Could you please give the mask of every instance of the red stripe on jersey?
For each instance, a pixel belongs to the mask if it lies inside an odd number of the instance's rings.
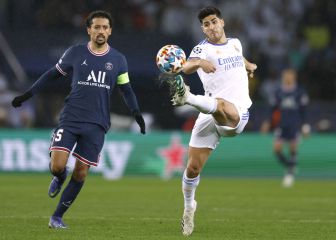
[[[52,147],[48,150],[51,151],[63,151],[68,153],[72,152],[68,149],[63,147],[53,146],[55,147]]]
[[[74,156],[80,161],[87,165],[93,166],[97,166],[98,164],[94,162],[92,162],[84,158],[78,154],[77,153],[73,153],[73,157]]]

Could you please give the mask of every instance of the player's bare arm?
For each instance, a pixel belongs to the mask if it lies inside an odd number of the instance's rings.
[[[246,67],[246,69],[249,73],[250,77],[253,78],[254,71],[257,69],[257,65],[254,63],[249,62],[246,58],[244,58],[244,62]]]
[[[193,59],[189,59],[183,66],[183,72],[186,74],[190,74],[195,72],[200,68],[202,68],[203,71],[207,73],[212,73],[216,71],[214,64],[206,60],[198,58],[191,58]]]

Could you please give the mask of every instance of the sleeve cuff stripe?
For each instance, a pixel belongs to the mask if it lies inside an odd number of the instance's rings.
[[[65,76],[68,74],[62,70],[59,65],[60,64],[56,64],[56,67],[59,72],[63,75]]]

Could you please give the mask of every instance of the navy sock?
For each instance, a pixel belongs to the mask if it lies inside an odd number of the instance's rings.
[[[291,155],[291,156],[288,162],[288,173],[293,174],[295,173],[295,169],[297,164],[297,156],[296,152],[292,152]]]
[[[74,201],[79,193],[84,183],[84,181],[80,182],[78,182],[72,178],[71,179],[67,186],[64,190],[62,194],[57,207],[53,215],[53,216],[62,217],[63,215],[71,205]]]
[[[279,152],[276,152],[275,154],[280,162],[282,164],[287,167],[288,166],[288,162],[286,158],[283,153]]]

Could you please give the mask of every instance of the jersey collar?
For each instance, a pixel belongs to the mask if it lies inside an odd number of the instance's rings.
[[[110,50],[110,46],[108,44],[108,47],[106,51],[102,53],[97,53],[92,50],[89,45],[89,44],[88,42],[87,47],[90,53],[94,55],[95,56],[103,56],[107,54]]]

